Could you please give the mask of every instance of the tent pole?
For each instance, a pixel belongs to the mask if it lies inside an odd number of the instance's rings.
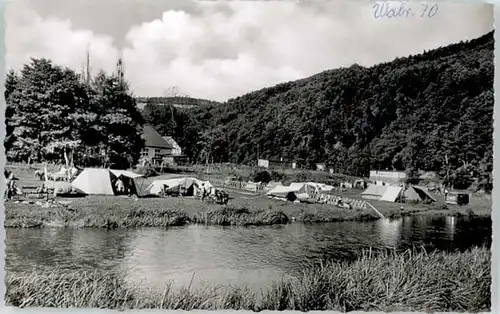
[[[383,219],[385,219],[384,215],[377,210],[373,205],[368,202],[365,203],[369,205],[369,207],[370,207]]]

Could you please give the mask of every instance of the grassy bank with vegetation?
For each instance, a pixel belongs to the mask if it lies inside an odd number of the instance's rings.
[[[235,225],[239,226],[285,224],[293,221],[307,223],[361,220],[359,221],[374,220],[379,218],[372,210],[350,210],[313,206],[309,207],[305,204],[290,204],[295,206],[287,207],[285,202],[265,199],[268,203],[264,210],[257,201],[253,206],[245,206],[247,203],[241,201],[226,207],[202,203],[198,200],[187,198],[155,198],[137,199],[126,197],[91,196],[82,198],[66,199],[59,198],[53,203],[40,202],[31,204],[10,202],[5,203],[5,216],[4,227],[9,228],[73,227],[106,228],[163,227],[180,226],[192,223],[212,225]],[[276,202],[270,205],[270,201]]]
[[[378,253],[364,252],[355,262],[331,262],[305,270],[301,276],[283,279],[272,284],[258,294],[245,287],[210,286],[189,287],[174,291],[168,285],[164,291],[138,289],[129,284],[118,274],[107,272],[60,272],[6,273],[6,304],[10,306],[27,307],[39,306],[50,307],[76,307],[126,309],[146,309],[150,308],[190,310],[194,309],[215,310],[229,309],[240,310],[291,310],[308,311],[312,310],[359,311],[420,311],[424,312],[441,311],[471,312],[490,311],[491,301],[490,249],[474,248],[465,252],[448,253],[442,252],[429,253],[412,251],[401,253]]]
[[[227,207],[202,203],[198,200],[190,198],[136,198],[107,196],[90,196],[78,198],[57,198],[54,202],[34,201],[30,203],[5,202],[5,228],[74,227],[109,228],[161,227],[178,226],[194,223],[212,225],[235,225],[239,226],[285,224],[291,222],[312,223],[348,221],[372,221],[380,218],[372,209],[342,209],[329,205],[292,203],[270,199],[261,196],[233,193],[233,198]],[[400,204],[379,204],[373,202],[386,218],[398,218],[404,216],[424,215],[433,216],[489,216],[491,211],[483,210],[479,207],[474,208],[457,206],[445,209],[442,204],[405,206],[402,212]]]

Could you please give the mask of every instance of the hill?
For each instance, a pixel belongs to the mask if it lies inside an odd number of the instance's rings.
[[[193,159],[204,160],[207,154],[216,162],[226,161],[240,163],[255,164],[257,156],[273,159],[280,158],[299,160],[307,167],[316,162],[325,162],[337,172],[352,175],[367,175],[370,169],[389,169],[406,170],[411,173],[417,170],[435,171],[458,184],[470,184],[473,178],[491,182],[492,161],[494,44],[493,31],[482,37],[366,68],[358,65],[323,72],[307,78],[266,88],[229,100],[221,105],[195,109],[190,114],[190,123],[183,121],[184,125],[176,131],[176,136],[190,152]]]
[[[191,108],[201,106],[209,106],[216,105],[219,103],[214,101],[181,96],[173,96],[171,97],[136,97],[136,103],[141,109],[148,104],[155,105],[172,105],[179,108]]]

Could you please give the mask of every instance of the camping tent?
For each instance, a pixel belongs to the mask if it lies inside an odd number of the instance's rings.
[[[165,184],[170,189],[181,187],[185,188],[187,192],[187,195],[193,196],[197,195],[198,191],[201,187],[203,182],[207,188],[211,188],[214,186],[208,181],[204,181],[189,177],[182,177],[180,178],[175,178],[163,180],[156,180],[151,183],[145,190],[151,194],[159,194]]]
[[[380,200],[386,191],[388,187],[388,186],[377,185],[375,184],[370,184],[365,191],[362,192],[361,195],[363,199]]]
[[[401,193],[403,189],[402,187],[394,186],[387,186],[384,192],[384,193],[380,199],[380,201],[396,202],[400,197]]]
[[[403,196],[406,202],[407,201],[415,201],[417,202],[426,200],[430,200],[435,202],[436,200],[429,192],[427,188],[419,186],[408,186],[408,188],[404,191]]]
[[[282,186],[282,183],[280,182],[273,181],[269,182],[264,188],[264,191],[267,192],[271,191],[273,189],[278,186]]]
[[[261,182],[257,182],[249,181],[244,185],[243,189],[247,191],[253,192],[257,192],[259,189],[261,185]]]
[[[363,199],[380,200],[378,201],[396,202],[401,200],[410,201],[415,201],[419,202],[427,199],[432,201],[436,201],[434,197],[431,196],[429,192],[425,187],[415,186],[410,185],[405,188],[398,186],[381,186],[372,184],[368,186],[368,187],[365,191],[361,193]]]
[[[294,182],[287,186],[277,185],[268,191],[267,195],[276,197],[296,200],[297,198],[300,200],[306,200],[310,199],[312,195],[318,193],[323,192],[330,191],[335,188],[329,185],[312,182]]]
[[[295,201],[297,198],[297,189],[289,186],[286,186],[278,185],[267,193],[268,196],[277,197],[277,198],[286,199],[291,201]]]
[[[142,177],[142,175],[123,170],[104,169],[94,168],[85,168],[71,183],[74,188],[86,194],[107,195],[115,195],[115,191],[113,185],[114,180],[120,177],[130,180],[135,187],[135,180]]]
[[[290,188],[294,189],[294,191],[298,194],[302,194],[306,193],[308,194],[312,194],[321,190],[321,184],[320,184],[313,182],[293,182],[290,184]],[[326,184],[325,187],[327,187]]]

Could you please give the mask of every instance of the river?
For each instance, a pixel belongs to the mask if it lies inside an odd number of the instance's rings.
[[[143,287],[162,288],[170,281],[174,288],[188,285],[192,281],[195,286],[203,283],[245,285],[254,290],[258,291],[284,275],[294,275],[310,262],[327,259],[351,259],[368,247],[405,249],[414,246],[423,246],[429,250],[463,250],[473,246],[491,245],[491,218],[470,218],[414,216],[396,220],[380,220],[372,222],[348,222],[317,224],[307,224],[295,223],[283,226],[261,227],[214,227],[195,225],[165,229],[156,228],[140,229],[125,229],[108,231],[92,229],[6,229],[6,271],[49,270],[59,267],[62,271],[72,269],[103,269],[117,271],[125,275],[130,285]]]

